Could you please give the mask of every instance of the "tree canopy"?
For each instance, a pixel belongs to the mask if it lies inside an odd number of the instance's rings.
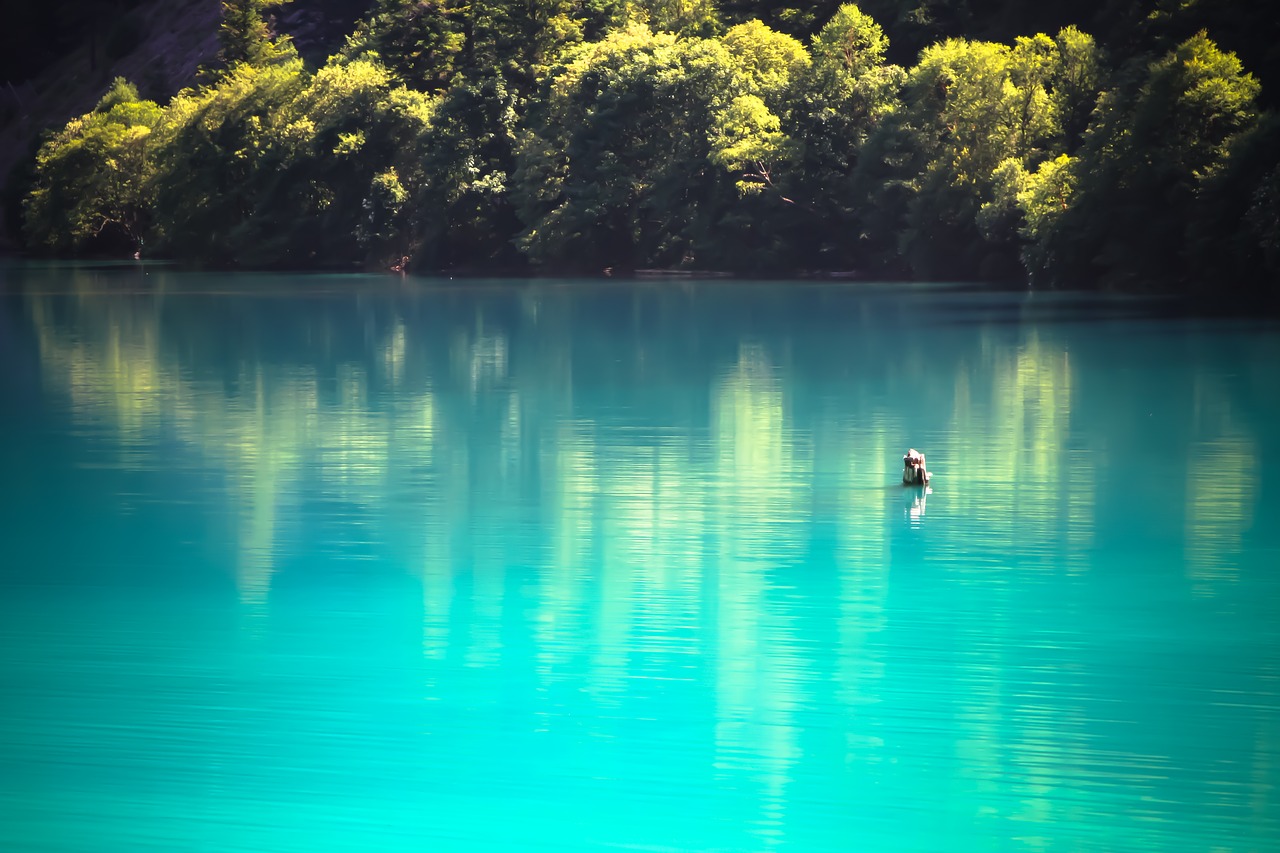
[[[998,4],[1004,23],[960,2],[763,3],[659,0],[376,0],[343,47],[316,69],[268,26],[273,0],[226,0],[221,32],[224,67],[162,104],[143,100],[127,81],[117,80],[92,111],[50,134],[40,148],[26,197],[24,233],[32,250],[64,254],[138,252],[221,266],[375,266],[592,272],[658,267],[768,274],[816,270],[937,279],[1030,280],[1035,287],[1197,288],[1228,271],[1232,288],[1266,291],[1280,279],[1280,120],[1268,110],[1263,84],[1207,29],[1185,32],[1188,23],[1216,23],[1168,5],[1143,18],[1123,4],[1086,4],[1087,18],[1128,22],[1101,44],[1060,4],[1049,4],[1036,21],[1060,23],[1055,32],[1007,33],[1015,4]],[[1253,50],[1237,18],[1226,18],[1222,31]],[[895,39],[920,42],[907,62]]]

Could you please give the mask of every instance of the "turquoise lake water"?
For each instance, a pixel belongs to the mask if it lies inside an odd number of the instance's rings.
[[[351,276],[209,276],[131,267],[0,267],[0,520],[0,851],[688,850],[692,851],[1277,851],[1280,836],[1280,326],[1268,321],[1180,319],[1152,303],[902,285],[443,281]],[[898,485],[907,447],[925,452],[935,480],[927,492]]]

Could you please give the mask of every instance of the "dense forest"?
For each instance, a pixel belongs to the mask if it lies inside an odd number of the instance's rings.
[[[92,111],[51,132],[24,173],[22,228],[29,251],[66,256],[134,254],[211,266],[266,268],[410,267],[415,270],[588,272],[651,269],[719,270],[745,275],[831,274],[940,280],[1029,281],[1033,286],[1276,295],[1280,275],[1280,118],[1271,108],[1279,63],[1276,18],[1261,4],[1207,0],[1099,0],[1026,4],[1010,0],[866,0],[862,5],[726,0],[376,0],[327,58],[304,57],[273,25],[274,0],[224,1],[220,61],[172,98],[146,99],[133,82],[118,78]]]

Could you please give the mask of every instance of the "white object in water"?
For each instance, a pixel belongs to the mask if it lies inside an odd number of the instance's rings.
[[[925,466],[925,456],[912,448],[903,457],[904,464],[903,479],[903,485],[928,485],[930,476]]]

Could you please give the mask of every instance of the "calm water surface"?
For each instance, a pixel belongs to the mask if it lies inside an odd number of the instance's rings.
[[[698,851],[1277,851],[1280,835],[1280,333],[1274,323],[1158,318],[1146,304],[927,288],[829,285],[452,282],[353,277],[196,276],[151,269],[0,269],[0,525],[0,850],[13,851],[693,850]],[[928,492],[897,486],[901,455],[910,445],[926,452],[936,480]]]

